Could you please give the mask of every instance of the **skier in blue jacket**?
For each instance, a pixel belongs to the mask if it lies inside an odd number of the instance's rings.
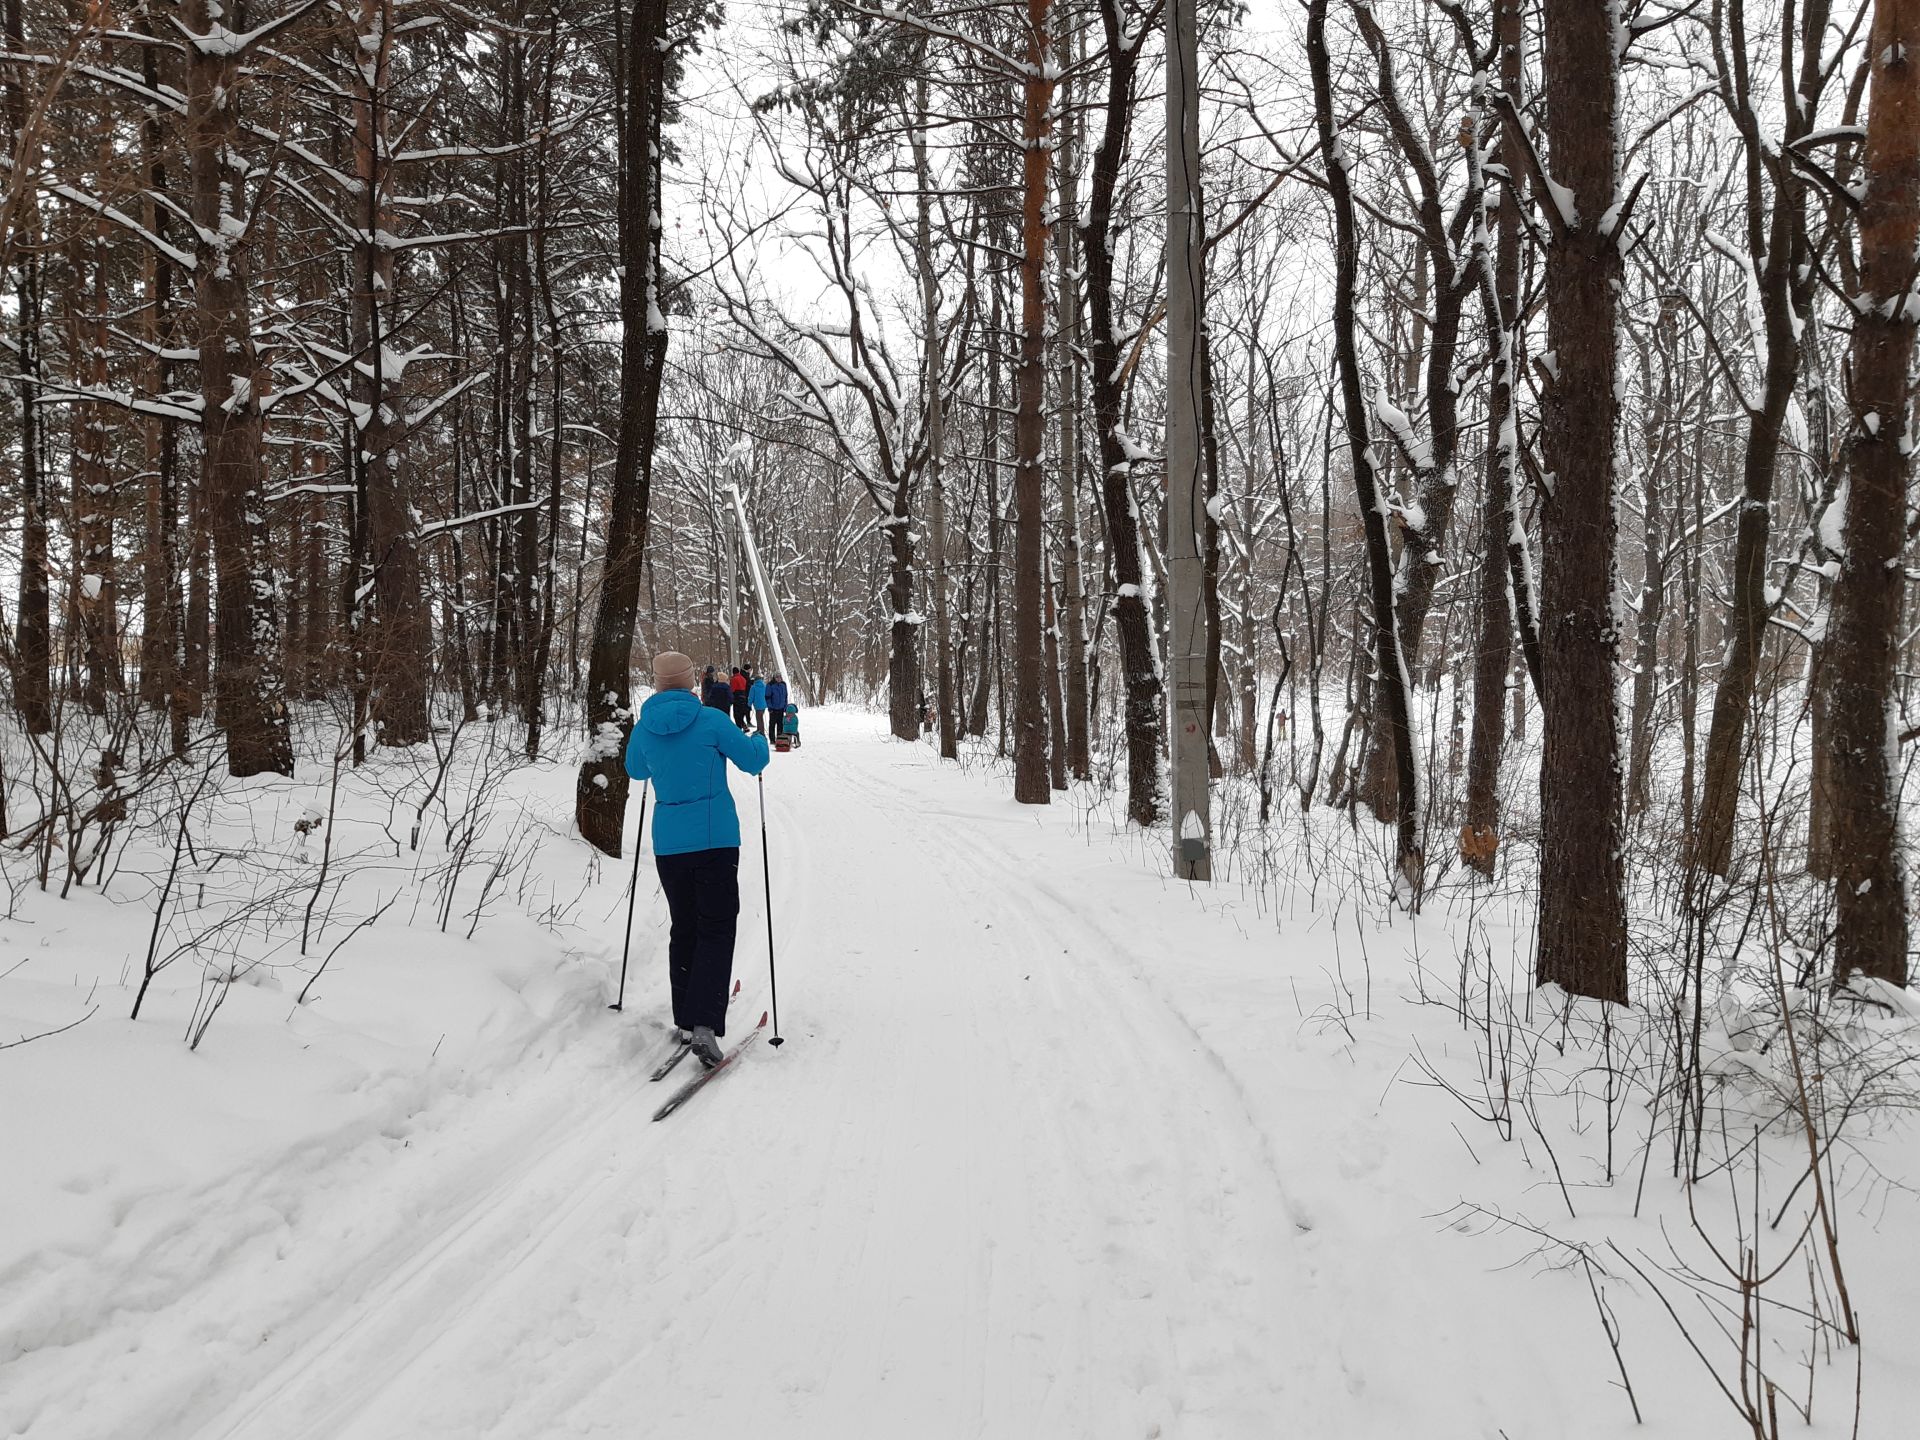
[[[692,660],[670,650],[654,658],[655,693],[642,706],[625,750],[625,769],[634,780],[651,780],[655,791],[653,839],[656,867],[670,910],[669,962],[674,1023],[688,1037],[694,1054],[709,1068],[720,1062],[739,905],[738,872],[741,834],[726,774],[729,761],[747,774],[760,774],[770,761],[767,739],[742,733],[725,714],[704,705],[694,691],[698,676]]]
[[[789,698],[789,688],[782,676],[775,676],[766,691],[766,702],[769,710],[777,717],[784,714]]]
[[[768,736],[767,724],[768,688],[766,680],[762,677],[756,675],[751,678],[748,689],[748,700],[754,714],[755,732],[763,738]]]

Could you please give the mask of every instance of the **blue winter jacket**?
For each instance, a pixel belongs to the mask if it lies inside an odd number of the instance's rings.
[[[784,680],[767,685],[766,700],[768,708],[777,714],[783,713],[788,703],[788,687]]]
[[[652,780],[655,795],[653,845],[656,856],[740,846],[740,827],[725,773],[728,759],[748,774],[759,774],[770,762],[770,747],[765,737],[743,734],[728,716],[704,705],[691,691],[672,690],[655,693],[642,706],[625,751],[625,769],[634,780]]]
[[[749,705],[756,710],[762,710],[767,707],[768,699],[768,686],[764,679],[757,677],[750,682],[748,693]]]

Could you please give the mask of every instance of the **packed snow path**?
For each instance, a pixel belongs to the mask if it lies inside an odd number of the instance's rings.
[[[869,738],[872,722],[819,724],[800,753],[776,759],[767,788],[786,1047],[757,1049],[666,1124],[648,1120],[669,1086],[648,1084],[642,1053],[622,1074],[564,1075],[565,1109],[501,1134],[416,1213],[391,1215],[396,1232],[312,1310],[282,1318],[305,1337],[204,1435],[296,1439],[707,1433],[1034,1436],[1265,1435],[1277,1415],[1311,1412],[1314,1397],[1291,1380],[1321,1361],[1297,1209],[1231,1081],[1190,1030],[1128,972],[1141,959],[1099,894],[1074,901],[1071,876],[1037,873],[1035,823],[1010,805],[981,799],[963,811],[931,803],[924,754]],[[735,778],[747,824],[736,1037],[766,1006],[765,934],[753,782]],[[657,965],[658,934],[638,936],[639,965]],[[606,1026],[639,1029],[633,1010]]]

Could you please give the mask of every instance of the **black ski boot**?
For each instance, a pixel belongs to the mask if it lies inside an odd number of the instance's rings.
[[[711,1027],[698,1026],[693,1029],[690,1043],[693,1054],[705,1068],[710,1070],[718,1066],[722,1059],[722,1049]]]

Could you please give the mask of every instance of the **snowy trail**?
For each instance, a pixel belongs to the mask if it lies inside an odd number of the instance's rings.
[[[767,1436],[1269,1436],[1279,1416],[1313,1434],[1317,1408],[1340,1399],[1341,1360],[1313,1322],[1314,1268],[1303,1256],[1311,1219],[1292,1196],[1229,1073],[1143,979],[1125,916],[1074,903],[1071,876],[1040,875],[1042,833],[1014,807],[956,785],[931,799],[924,755],[874,738],[870,718],[817,717],[805,751],[777,761],[768,789],[787,1047],[760,1048],[665,1125],[648,1122],[666,1087],[646,1084],[644,1055],[624,1075],[555,1067],[554,1095],[580,1081],[577,1105],[546,1109],[476,1161],[466,1182],[442,1185],[329,1295],[284,1318],[279,1363],[216,1416],[180,1417],[179,1435],[296,1440],[647,1435],[748,1424]],[[747,826],[736,1037],[765,1007],[764,919],[753,785],[735,782]]]

